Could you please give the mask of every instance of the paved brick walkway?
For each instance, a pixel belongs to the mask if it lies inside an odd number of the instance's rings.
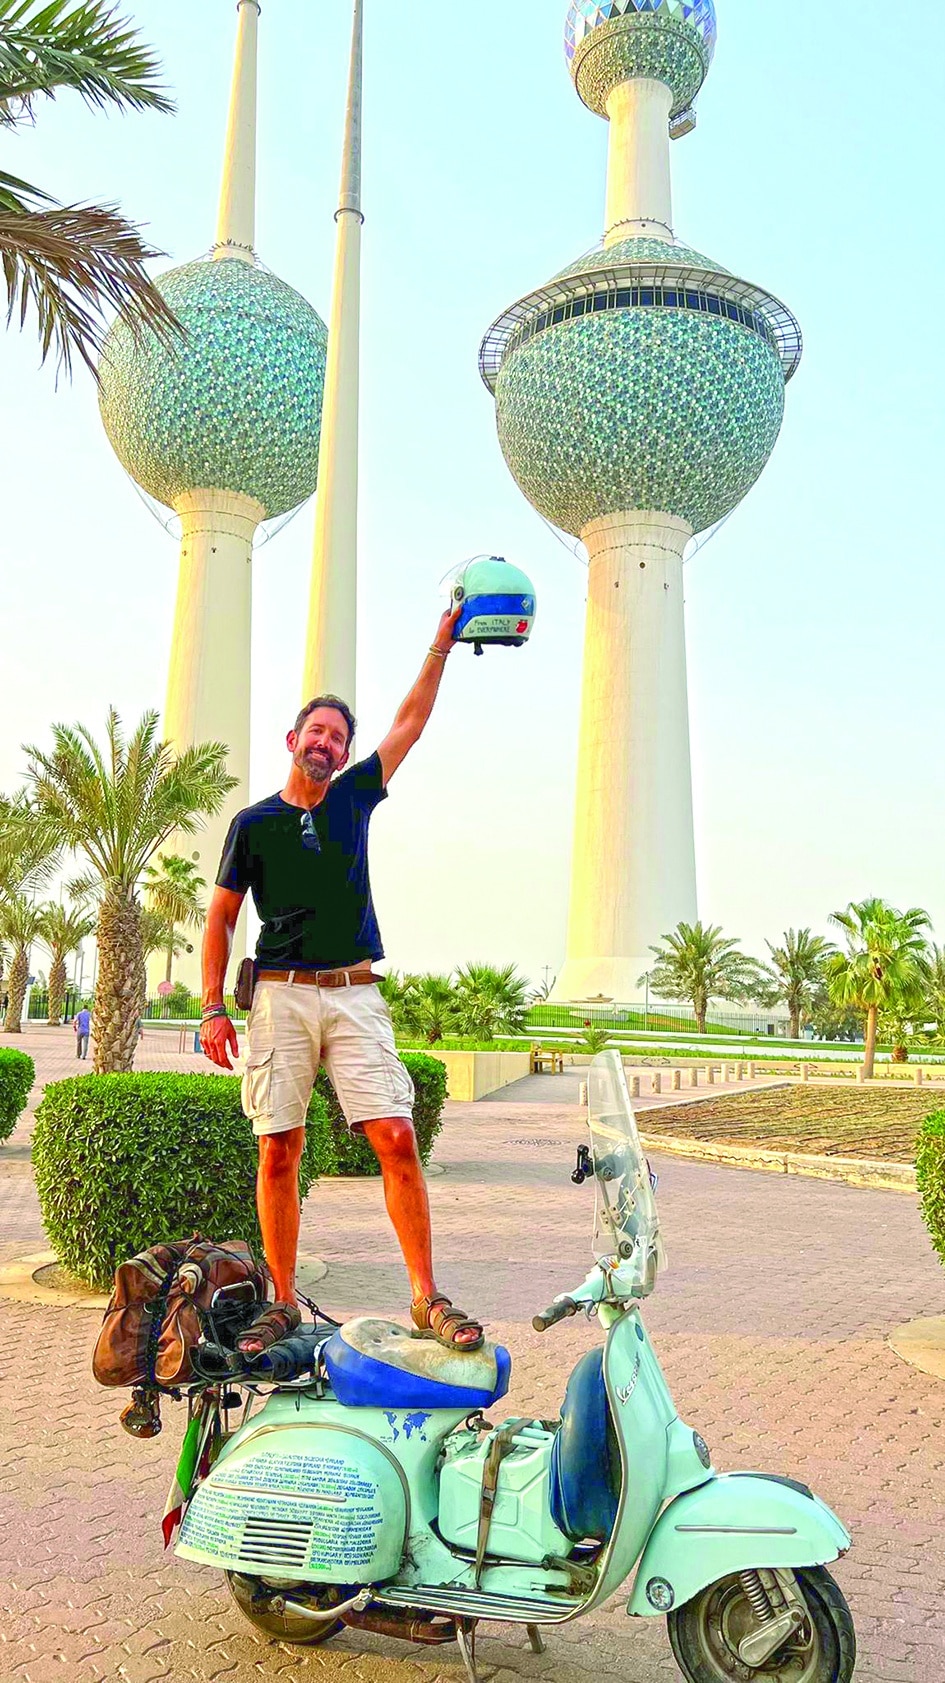
[[[884,1341],[891,1328],[914,1315],[941,1312],[945,1283],[909,1197],[744,1172],[666,1158],[658,1164],[670,1266],[647,1310],[648,1322],[682,1414],[705,1433],[720,1468],[757,1467],[801,1477],[836,1507],[854,1532],[855,1548],[836,1571],[854,1610],[862,1650],[856,1683],[941,1683],[945,1673],[945,1536],[942,1529],[945,1387],[900,1362]],[[313,1653],[263,1643],[233,1610],[215,1575],[163,1556],[158,1523],[179,1443],[180,1422],[169,1408],[165,1436],[150,1444],[134,1444],[116,1426],[122,1399],[93,1387],[87,1365],[98,1317],[86,1310],[0,1304],[4,1352],[0,1405],[0,1598],[10,1606],[0,1633],[0,1674],[6,1683],[88,1683],[100,1678],[241,1683],[345,1674],[364,1683],[457,1683],[463,1674],[454,1649],[416,1651],[354,1632]],[[586,1272],[593,1193],[568,1181],[582,1122],[577,1109],[556,1102],[567,1078],[545,1077],[484,1104],[451,1106],[437,1156],[447,1171],[430,1185],[442,1281],[514,1351],[510,1412],[555,1413],[569,1366],[600,1334],[581,1321],[538,1338],[530,1329],[531,1313]],[[311,1193],[302,1242],[331,1264],[321,1297],[331,1311],[405,1313],[405,1286],[377,1183],[326,1183]],[[483,1643],[483,1661],[500,1683],[533,1676],[582,1683],[602,1674],[630,1683],[657,1683],[677,1676],[662,1626],[632,1624],[616,1603],[594,1618],[550,1635],[546,1656],[531,1657],[508,1626]],[[0,1150],[0,1258],[43,1242],[28,1164],[17,1141]]]

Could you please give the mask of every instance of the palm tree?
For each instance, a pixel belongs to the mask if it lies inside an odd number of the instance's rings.
[[[95,919],[80,908],[68,908],[58,903],[53,903],[46,907],[39,933],[52,961],[49,977],[47,1018],[50,1025],[57,1026],[62,1022],[66,988],[66,960],[95,929]]]
[[[783,1001],[788,1007],[790,1015],[790,1036],[794,1041],[800,1037],[802,1019],[810,1009],[817,987],[823,977],[826,959],[833,950],[826,938],[812,935],[808,927],[797,931],[790,929],[784,932],[782,944],[778,946],[766,941],[772,959],[771,965],[764,967],[764,973],[772,983],[770,995],[772,1002]]]
[[[456,1009],[462,1032],[490,1041],[498,1034],[517,1035],[525,1032],[528,1009],[528,984],[512,963],[501,968],[473,963],[459,969],[456,974]]]
[[[765,987],[760,965],[740,950],[736,940],[724,938],[720,926],[705,926],[698,920],[693,926],[681,921],[672,933],[663,937],[659,945],[650,947],[658,962],[650,973],[650,989],[660,998],[692,1003],[699,1032],[705,1033],[707,1011],[713,998],[737,1001],[755,998]]]
[[[14,952],[7,983],[7,1007],[3,1031],[8,1034],[21,1033],[21,1019],[29,972],[29,955],[32,944],[40,937],[48,907],[36,903],[23,894],[13,894],[0,901],[0,938],[7,942]]]
[[[157,254],[113,205],[60,205],[40,188],[0,171],[0,253],[7,296],[8,318],[23,322],[31,304],[36,310],[43,360],[54,346],[59,366],[69,373],[74,352],[95,372],[95,356],[104,334],[104,308],[123,313],[167,339],[179,329],[175,318],[143,266]],[[54,98],[61,90],[75,90],[94,108],[173,110],[173,105],[159,84],[159,62],[106,0],[84,0],[70,7],[70,0],[0,0],[0,128],[32,121],[38,97]]]
[[[929,947],[928,967],[924,1007],[927,1017],[935,1023],[940,1038],[945,1032],[945,949],[934,943]]]
[[[930,927],[929,915],[918,907],[902,913],[883,900],[874,896],[832,915],[830,921],[844,933],[848,950],[834,954],[827,962],[828,991],[836,1004],[853,1007],[867,1017],[863,1067],[866,1078],[873,1076],[879,1014],[883,1012],[901,1017],[920,1007],[928,977],[928,946],[925,933]]]
[[[157,738],[157,713],[146,712],[129,741],[116,711],[110,708],[106,722],[106,745],[103,751],[84,726],[54,725],[52,753],[28,746],[30,787],[37,812],[56,825],[66,846],[84,857],[90,872],[83,885],[88,895],[96,883],[101,891],[96,931],[100,966],[94,998],[95,1073],[125,1072],[132,1068],[144,993],[139,886],[146,866],[175,830],[191,835],[200,828],[201,819],[217,812],[236,781],[226,773],[226,745],[206,742],[178,753]]]
[[[435,974],[406,977],[401,1008],[404,1026],[424,1037],[429,1044],[436,1044],[457,1027],[456,996],[450,976]]]
[[[178,926],[199,926],[203,921],[205,909],[201,891],[207,887],[206,880],[199,875],[194,862],[181,856],[160,854],[157,866],[149,866],[144,873],[146,905],[163,921],[167,934],[164,949],[166,953],[166,981],[171,982],[174,956],[188,948],[188,943],[178,935]]]

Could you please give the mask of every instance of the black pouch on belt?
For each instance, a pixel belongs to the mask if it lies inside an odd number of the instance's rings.
[[[246,958],[240,963],[237,974],[235,989],[235,1001],[240,1010],[249,1011],[253,1004],[256,982],[256,964],[254,959]]]

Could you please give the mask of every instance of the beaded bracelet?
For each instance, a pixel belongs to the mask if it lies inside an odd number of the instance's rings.
[[[225,1006],[216,1006],[203,1011],[201,1018],[201,1024],[220,1018],[228,1017],[229,1013]]]

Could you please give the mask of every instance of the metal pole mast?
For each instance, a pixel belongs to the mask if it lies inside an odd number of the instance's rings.
[[[363,0],[354,0],[352,42],[339,204],[336,214],[337,238],[319,462],[311,594],[303,680],[303,702],[322,692],[340,695],[353,709],[356,704],[356,672],[361,255],[363,217],[361,202],[363,51]]]

